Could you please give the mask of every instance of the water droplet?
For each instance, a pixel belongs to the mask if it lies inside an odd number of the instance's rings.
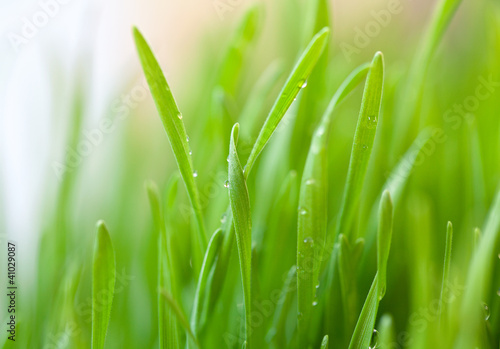
[[[195,170],[193,173],[193,177],[196,177],[194,178],[198,177],[198,172]]]
[[[189,151],[189,155],[192,155],[192,151],[190,149]]]
[[[230,157],[229,154],[226,160],[227,160],[228,163],[230,161]]]
[[[318,304],[318,303],[315,299],[312,304],[313,306],[317,306]]]
[[[362,147],[364,150],[368,149],[368,146],[367,145],[363,145]]]
[[[314,287],[317,289],[319,289],[320,285],[318,284]]]
[[[486,322],[488,320],[490,316],[490,312],[489,308],[487,304],[483,302],[483,306],[484,318]]]
[[[301,86],[302,89],[306,87],[307,87],[307,81],[304,81]]]
[[[371,340],[371,344],[370,344],[369,348],[372,349],[378,348],[379,334],[379,332],[375,329],[374,328]]]
[[[186,136],[186,141],[189,142],[189,138],[190,137]]]
[[[298,211],[300,215],[306,215],[308,213],[306,209],[302,208],[298,208],[300,209]]]
[[[307,185],[311,185],[315,184],[315,180],[313,179],[310,179],[306,180],[305,184]]]
[[[224,213],[221,217],[220,221],[221,223],[225,223],[226,221],[226,214]]]
[[[296,96],[293,100],[294,101],[298,100],[297,99]]]
[[[313,245],[314,241],[312,237],[307,237],[302,241],[306,244],[310,244]]]
[[[177,117],[180,119],[184,118],[183,117],[182,113],[178,113]]]
[[[229,180],[226,180],[224,184],[225,189],[226,188],[229,188]]]

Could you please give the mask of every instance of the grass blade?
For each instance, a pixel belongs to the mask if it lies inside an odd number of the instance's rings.
[[[145,74],[159,114],[175,156],[178,167],[186,187],[191,204],[193,208],[198,226],[198,242],[200,249],[200,261],[206,249],[207,241],[198,189],[194,180],[192,160],[189,148],[188,140],[181,114],[168,84],[158,62],[144,38],[136,27],[133,31],[137,48],[143,69]]]
[[[207,249],[198,281],[194,300],[194,304],[192,312],[191,323],[192,332],[197,336],[201,326],[204,324],[202,322],[200,325],[201,309],[203,298],[205,294],[205,290],[208,277],[220,248],[222,240],[222,230],[218,229],[212,236]]]
[[[161,203],[159,191],[155,182],[149,180],[144,184],[147,192],[151,208],[154,223],[157,234],[156,239],[158,243],[158,277],[157,282],[158,286],[158,290],[167,289],[175,296],[177,293],[177,289],[172,265],[171,261],[172,257],[169,252],[166,233],[165,219],[161,209]],[[180,348],[179,333],[176,321],[173,315],[172,310],[166,307],[164,297],[158,292],[158,322],[159,348]],[[177,178],[174,177],[169,183],[169,192],[172,188],[176,189],[177,185]]]
[[[189,325],[189,323],[180,306],[174,299],[171,294],[164,290],[160,290],[161,295],[163,296],[170,308],[176,316],[179,323],[185,330],[190,340],[191,340],[195,343],[196,347],[200,347]]]
[[[341,233],[349,237],[350,225],[353,218],[355,209],[359,201],[362,188],[374,140],[377,127],[381,104],[384,78],[384,63],[382,53],[377,52],[372,61],[365,86],[360,113],[355,133],[348,173],[346,186],[344,192],[339,218],[336,231],[336,237]]]
[[[97,222],[97,234],[94,249],[92,283],[92,349],[103,349],[109,321],[114,293],[116,271],[114,250],[112,244],[108,231],[103,221]]]
[[[379,304],[385,293],[385,278],[387,262],[392,236],[392,227],[393,213],[392,200],[388,191],[385,191],[380,203],[379,218],[379,223],[377,261],[377,272],[370,289],[357,323],[349,345],[349,349],[364,349],[369,347],[372,336]]]
[[[248,159],[245,168],[245,176],[247,177],[257,158],[269,140],[279,123],[290,106],[305,83],[322,53],[326,45],[329,35],[329,28],[324,28],[316,34],[307,47],[296,65],[284,86],[270,112],[260,132]]]
[[[444,261],[443,275],[440,296],[440,301],[441,307],[439,308],[439,312],[440,324],[442,324],[444,315],[445,309],[443,309],[444,305],[445,305],[444,298],[446,287],[449,281],[449,273],[451,262],[452,243],[453,233],[453,227],[451,222],[448,222],[447,226],[446,239],[446,245]]]
[[[239,124],[235,124],[231,133],[228,170],[229,194],[231,209],[233,214],[235,231],[239,257],[244,296],[245,308],[246,342],[246,347],[251,349],[251,313],[252,309],[251,302],[251,239],[251,225],[250,204],[246,182],[236,149],[236,145],[239,129]]]

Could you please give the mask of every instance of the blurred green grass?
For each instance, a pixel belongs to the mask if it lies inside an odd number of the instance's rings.
[[[391,180],[403,183],[394,194],[394,224],[387,270],[387,292],[380,304],[375,328],[382,332],[380,342],[391,348],[499,348],[500,336],[500,288],[498,206],[493,204],[500,182],[499,60],[500,56],[500,6],[493,1],[463,3],[459,20],[444,32],[435,52],[423,53],[417,41],[426,37],[426,24],[415,27],[415,38],[407,39],[394,34],[404,23],[397,17],[359,53],[347,59],[338,44],[352,41],[350,34],[334,32],[327,48],[301,92],[261,154],[246,181],[252,217],[252,301],[261,321],[253,330],[253,347],[297,347],[297,285],[293,283],[297,248],[297,227],[300,182],[313,134],[331,97],[345,77],[359,64],[370,60],[377,49],[385,54],[385,75],[382,107],[373,148],[351,227],[344,234],[365,239],[362,255],[352,277],[357,289],[355,296],[356,309],[346,315],[338,280],[329,281],[328,262],[323,263],[319,291],[329,302],[320,300],[309,325],[311,346],[319,348],[324,335],[328,335],[330,348],[347,347],[351,341],[352,325],[343,321],[349,315],[357,319],[377,270],[375,237],[380,193]],[[112,132],[113,149],[99,157],[97,166],[90,168],[84,162],[62,175],[56,195],[50,196],[46,207],[40,207],[46,218],[40,249],[37,289],[24,291],[20,340],[24,347],[86,348],[91,344],[91,264],[95,221],[105,219],[115,249],[117,278],[105,348],[146,348],[159,346],[158,305],[168,306],[158,297],[158,235],[143,184],[148,178],[158,182],[170,262],[169,279],[173,274],[178,293],[168,289],[184,314],[191,313],[202,261],[197,243],[198,223],[183,185],[166,185],[179,171],[154,107],[149,103],[134,109],[119,131]],[[206,47],[198,59],[192,58],[179,94],[174,90],[189,140],[203,220],[209,236],[222,225],[223,237],[222,245],[228,265],[222,278],[213,271],[208,277],[210,293],[205,295],[197,340],[202,348],[241,347],[245,337],[245,312],[237,248],[229,237],[231,220],[226,186],[230,134],[233,123],[240,123],[238,154],[242,163],[246,161],[267,115],[296,60],[314,34],[339,14],[319,0],[308,3],[279,1],[283,11],[275,18],[266,18],[266,5],[250,10],[236,27],[230,27],[231,42],[216,42],[217,47]],[[329,257],[333,250],[357,119],[361,103],[361,86],[335,110],[325,159],[328,170],[327,217],[325,252]],[[88,94],[81,79],[75,79],[74,113],[70,117],[67,146],[75,148],[83,139],[83,112]],[[452,221],[454,230],[448,283],[442,287],[447,222]],[[261,43],[270,32],[275,38],[274,58]],[[448,296],[442,320],[436,309],[442,293]],[[180,324],[174,326],[182,346],[187,338]],[[425,140],[413,146],[421,151],[406,152],[418,135]],[[286,301],[273,301],[286,284]],[[474,228],[484,229],[475,247]]]

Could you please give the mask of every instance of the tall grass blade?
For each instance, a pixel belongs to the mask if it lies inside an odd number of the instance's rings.
[[[115,260],[115,255],[109,233],[103,221],[97,222],[97,233],[95,241],[93,261],[92,284],[92,349],[102,349],[104,346],[113,301],[116,271]]]
[[[281,120],[301,89],[302,89],[323,51],[327,42],[330,32],[328,28],[324,28],[316,34],[307,47],[296,65],[284,86],[270,112],[260,132],[248,159],[245,168],[245,176],[247,177],[257,158],[269,140]]]
[[[440,324],[444,323],[443,322],[443,316],[447,309],[443,309],[445,304],[444,299],[446,287],[449,281],[449,274],[451,262],[452,243],[453,233],[453,227],[451,222],[448,222],[447,226],[446,239],[446,244],[444,260],[444,264],[442,282],[441,287],[440,298],[440,302],[441,306],[439,312]]]
[[[188,143],[188,139],[181,114],[168,84],[158,62],[144,38],[136,27],[133,31],[137,49],[143,69],[145,74],[159,114],[175,156],[180,172],[186,187],[191,204],[193,208],[198,226],[198,242],[200,249],[200,255],[202,256],[206,249],[207,241],[198,189],[193,176],[194,172]]]
[[[236,237],[244,295],[245,309],[246,343],[246,348],[251,348],[251,333],[252,327],[251,316],[252,312],[251,297],[251,261],[252,257],[251,242],[251,223],[250,204],[246,182],[236,149],[236,143],[238,138],[239,124],[235,124],[231,133],[228,169],[229,197],[232,212],[234,220],[234,226]]]
[[[201,313],[202,309],[202,303],[204,299],[207,280],[220,248],[223,236],[222,235],[222,230],[218,229],[212,236],[207,249],[200,274],[198,279],[191,319],[191,325],[192,331],[198,338],[198,333],[203,323],[200,324]]]
[[[161,295],[163,296],[167,303],[170,308],[176,316],[179,323],[185,330],[190,340],[199,348],[199,344],[196,338],[190,328],[189,323],[181,307],[172,296],[172,295],[165,290],[160,290]]]
[[[382,98],[382,94],[384,78],[384,63],[382,53],[377,52],[372,60],[364,90],[360,112],[354,138],[346,185],[344,192],[339,218],[336,231],[336,237],[341,233],[349,237],[350,227],[356,207],[359,201],[362,188],[374,140],[378,122]]]
[[[387,260],[389,254],[392,235],[392,225],[393,213],[392,200],[388,191],[385,191],[380,203],[379,217],[379,221],[377,261],[377,274],[376,274],[361,312],[349,345],[349,349],[365,349],[369,347],[373,334],[379,303],[385,293],[385,279]]]

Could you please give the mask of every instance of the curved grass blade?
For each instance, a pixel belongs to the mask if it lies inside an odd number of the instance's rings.
[[[270,112],[261,130],[247,161],[245,168],[245,176],[247,177],[257,158],[269,140],[279,123],[299,92],[303,87],[322,53],[326,45],[330,32],[328,28],[324,28],[315,35],[305,50],[284,86]]]
[[[93,261],[92,284],[92,349],[100,349],[104,348],[104,344],[110,317],[114,292],[116,271],[114,250],[112,244],[108,231],[103,221],[97,222],[97,233],[95,241]]]
[[[251,314],[252,310],[251,299],[251,261],[252,257],[251,244],[251,226],[250,203],[245,177],[237,154],[236,145],[239,129],[239,124],[235,124],[231,133],[228,168],[229,198],[234,221],[234,229],[235,229],[243,288],[245,307],[246,345],[247,348],[251,348]]]
[[[490,289],[492,275],[493,263],[495,253],[495,249],[500,238],[500,190],[499,190],[490,210],[489,215],[480,240],[469,267],[468,271],[464,297],[462,302],[461,311],[459,335],[456,344],[457,349],[463,349],[477,346],[479,339],[478,337],[481,332],[481,326],[484,326],[484,315],[481,307],[481,303],[486,295],[486,290]]]
[[[379,220],[377,268],[378,269],[361,312],[349,345],[349,349],[364,349],[369,347],[372,336],[379,304],[385,293],[385,279],[387,260],[389,254],[392,235],[392,225],[393,213],[392,200],[388,191],[385,191],[380,203]]]
[[[346,308],[344,312],[346,319],[346,326],[350,329],[354,324],[353,314],[357,314],[357,294],[354,280],[350,271],[355,270],[358,260],[354,259],[349,248],[351,224],[353,220],[355,211],[360,199],[361,194],[376,133],[381,105],[384,79],[384,64],[382,52],[377,52],[372,60],[364,89],[359,117],[355,133],[345,188],[335,234],[335,239],[342,234],[345,238],[345,242],[340,244],[339,255],[343,258],[339,271],[339,277],[343,297],[351,300],[345,304]],[[335,262],[332,258],[330,264],[331,268],[335,267]],[[331,258],[336,256],[332,254]]]
[[[199,277],[196,291],[194,300],[194,304],[192,312],[191,323],[192,332],[198,337],[199,330],[201,324],[202,327],[203,323],[200,324],[200,320],[202,308],[202,303],[205,292],[206,285],[208,278],[216,257],[219,251],[221,245],[222,239],[222,230],[218,229],[212,236],[207,249]]]
[[[341,233],[345,235],[349,238],[350,228],[353,218],[355,209],[359,201],[362,188],[376,132],[382,99],[382,94],[384,78],[384,64],[382,52],[377,52],[372,60],[364,90],[360,112],[354,138],[346,185],[344,192],[339,218],[336,231],[336,237]]]
[[[176,316],[179,323],[185,330],[190,340],[198,347],[200,346],[190,328],[189,323],[181,308],[172,296],[172,295],[165,290],[160,290],[161,295],[163,296],[170,308]]]
[[[441,325],[443,323],[443,319],[444,313],[447,310],[442,308],[446,305],[444,299],[446,287],[449,281],[449,273],[451,262],[452,243],[453,231],[453,227],[451,222],[448,222],[447,226],[446,239],[446,245],[444,261],[443,275],[440,296],[440,302],[441,306],[439,309],[439,321]]]
[[[190,153],[187,135],[182,119],[182,115],[176,103],[169,86],[156,59],[144,38],[136,27],[133,31],[139,57],[159,114],[173,151],[180,172],[186,187],[191,204],[193,208],[198,226],[198,242],[200,249],[200,261],[207,247],[207,241],[198,189],[194,180],[192,160]]]

